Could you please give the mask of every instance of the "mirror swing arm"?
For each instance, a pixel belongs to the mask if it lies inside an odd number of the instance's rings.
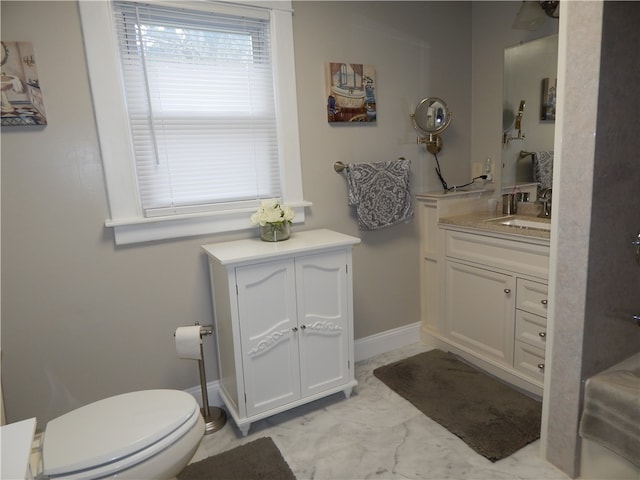
[[[435,97],[427,97],[419,102],[414,111],[410,116],[414,128],[418,134],[417,144],[424,144],[427,151],[434,156],[436,163],[435,171],[441,183],[445,193],[473,184],[477,179],[486,179],[488,175],[481,175],[472,179],[471,182],[462,185],[448,186],[442,174],[441,169],[437,155],[442,148],[443,144],[440,134],[450,125],[452,113],[448,108],[445,102],[439,98]]]
[[[507,130],[503,134],[503,145],[507,145],[512,140],[523,140],[526,138],[522,130],[522,120],[524,113],[526,102],[525,100],[521,100],[520,102],[518,111],[515,120],[515,124],[513,128],[517,131],[517,136],[511,136]]]
[[[442,149],[443,143],[441,138],[438,134],[434,134],[430,133],[428,136],[422,137],[417,137],[417,144],[424,144],[427,151],[435,156]]]

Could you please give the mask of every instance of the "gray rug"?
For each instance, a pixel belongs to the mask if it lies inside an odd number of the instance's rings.
[[[461,361],[454,355],[438,350],[433,350],[374,369],[374,375],[428,416],[459,437],[473,449],[493,462],[506,457],[540,437],[541,403],[515,390]]]
[[[271,438],[264,437],[193,464],[188,465],[178,476],[178,480],[292,480],[296,480],[294,475]]]

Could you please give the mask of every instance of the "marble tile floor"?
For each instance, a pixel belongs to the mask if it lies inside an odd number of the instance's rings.
[[[271,437],[298,479],[338,480],[381,479],[415,479],[498,480],[503,479],[550,480],[567,480],[567,476],[539,457],[539,441],[534,442],[507,458],[493,463],[476,453],[457,437],[425,415],[374,377],[373,370],[379,366],[428,350],[423,345],[415,344],[356,363],[356,379],[360,382],[348,400],[340,393],[251,424],[248,436],[242,437],[231,418],[222,429],[204,438],[192,461],[195,462],[265,436]]]

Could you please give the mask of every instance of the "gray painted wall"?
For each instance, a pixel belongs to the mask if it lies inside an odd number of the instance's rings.
[[[9,422],[37,415],[41,428],[48,419],[84,404],[117,393],[146,388],[189,388],[199,384],[195,363],[175,358],[172,333],[177,326],[212,321],[206,262],[199,245],[254,235],[251,231],[116,248],[111,231],[103,226],[109,216],[76,2],[2,2],[2,39],[33,41],[49,122],[47,127],[2,129],[2,381]],[[534,33],[509,29],[520,2],[295,2],[294,23],[303,178],[306,198],[314,202],[303,229],[327,227],[363,238],[354,253],[354,286],[356,339],[419,321],[418,227],[416,222],[379,232],[358,233],[354,217],[346,203],[345,177],[332,172],[333,161],[353,162],[390,159],[401,155],[411,159],[415,192],[439,189],[432,162],[417,145],[407,116],[410,109],[423,95],[444,97],[454,113],[452,125],[444,134],[443,169],[449,184],[468,180],[470,163],[488,155],[500,159],[503,48],[554,32],[555,25]],[[374,64],[377,70],[379,121],[375,126],[336,126],[325,123],[323,64],[331,60]],[[217,378],[213,340],[205,339],[208,380]],[[572,398],[557,407],[575,416],[579,414]],[[575,322],[566,334],[581,336],[583,322]],[[562,448],[566,437],[548,442],[550,450]],[[558,464],[567,470],[567,458],[575,454],[569,447]]]
[[[251,231],[116,248],[111,231],[103,223],[109,216],[76,2],[2,2],[2,39],[33,42],[48,120],[47,127],[2,129],[2,377],[8,422],[36,416],[42,428],[47,420],[91,401],[127,391],[150,388],[190,388],[198,385],[196,363],[176,358],[172,335],[176,326],[212,322],[206,260],[199,248],[201,244],[256,235]],[[416,141],[408,117],[410,106],[424,96],[437,95],[447,100],[455,112],[453,124],[444,136],[443,168],[452,183],[467,179],[471,136],[471,8],[468,2],[295,2],[294,26],[303,175],[305,198],[313,202],[303,229],[326,227],[363,238],[354,253],[355,337],[360,338],[419,321],[418,222],[377,232],[360,233],[347,201],[345,177],[332,171],[333,161],[355,162],[385,160],[403,156],[412,160],[415,192],[437,188],[433,167]],[[378,124],[355,127],[326,124],[323,64],[332,60],[372,64],[377,68]],[[217,379],[213,338],[205,339],[208,380]]]
[[[495,167],[496,185],[501,183],[502,138],[501,134],[503,101],[504,49],[558,32],[558,21],[549,19],[536,31],[514,30],[511,26],[522,2],[482,1],[472,3],[473,16],[472,55],[472,112],[471,131],[472,139],[471,162],[481,162],[488,156],[492,157]],[[536,115],[536,101],[532,99],[527,101],[526,115]],[[532,148],[532,144],[525,148]]]

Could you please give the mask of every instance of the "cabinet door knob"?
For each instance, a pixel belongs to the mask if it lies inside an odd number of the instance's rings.
[[[544,300],[541,300],[541,304],[546,306],[548,302],[545,298]]]
[[[505,288],[504,291],[506,294],[510,294],[511,293],[511,289],[507,288]]]
[[[306,325],[302,324],[300,328],[303,330],[307,328]]]
[[[292,327],[292,331],[295,332],[299,331],[298,330],[298,327]]]
[[[545,365],[541,363],[542,364],[538,364],[537,366],[539,369],[544,371]]]
[[[542,331],[538,334],[541,338],[545,338],[546,336],[546,332]]]

